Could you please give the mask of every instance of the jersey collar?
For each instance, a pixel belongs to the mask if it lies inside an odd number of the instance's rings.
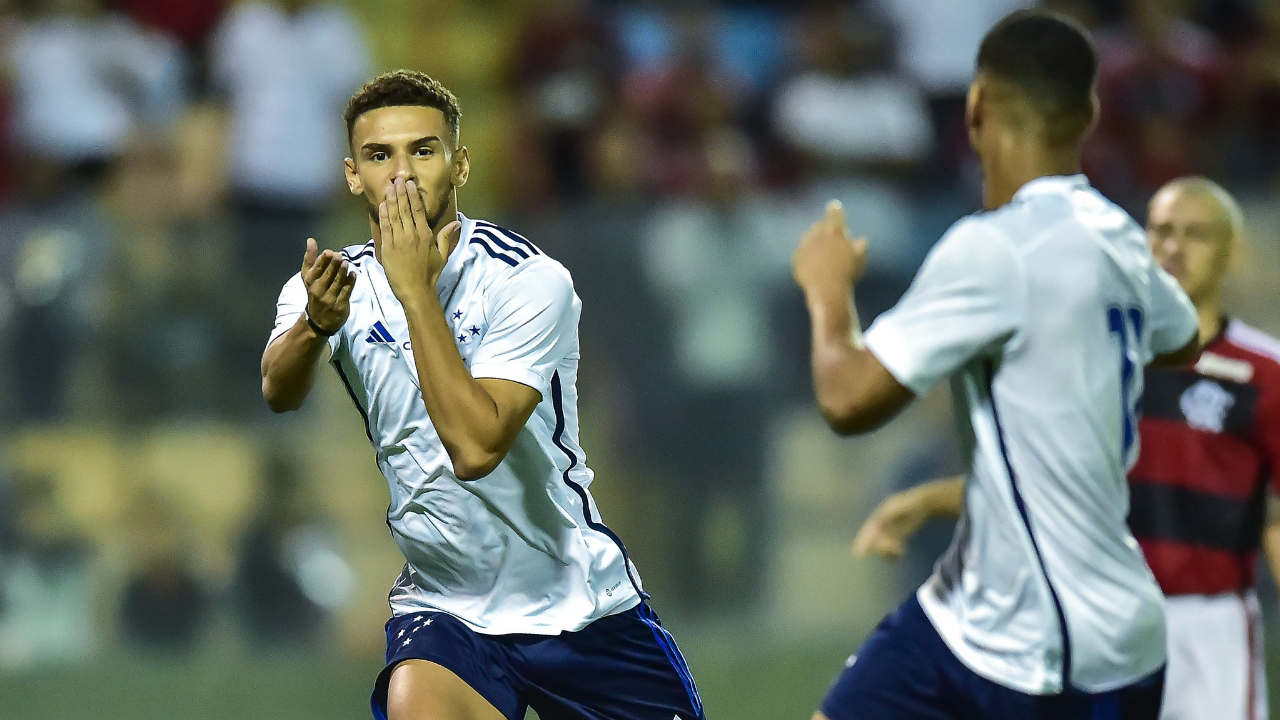
[[[1091,186],[1085,175],[1081,174],[1074,175],[1044,176],[1033,180],[1027,183],[1015,193],[1013,200],[1017,201],[1026,199],[1033,196],[1049,194],[1056,195],[1065,195],[1077,190],[1087,189]]]
[[[442,298],[447,298],[452,294],[457,285],[465,265],[465,259],[468,254],[468,244],[476,222],[459,212],[458,219],[462,224],[458,242],[448,258],[439,278],[437,284],[438,295]]]

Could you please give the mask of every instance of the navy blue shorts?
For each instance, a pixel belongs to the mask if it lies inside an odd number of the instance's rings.
[[[531,635],[488,636],[475,632],[453,616],[439,612],[426,612],[394,617],[386,625],[388,647],[385,668],[378,676],[372,698],[373,715],[379,720],[386,720],[387,691],[391,674],[397,663],[412,659],[426,660],[447,668],[474,689],[509,720],[523,720],[529,706],[544,720],[706,720],[693,678],[673,638],[646,603],[635,608],[597,620],[580,631],[553,636]]]
[[[1108,693],[1088,694],[1074,691],[1046,696],[1022,693],[979,676],[960,661],[937,633],[914,595],[895,613],[886,618],[869,637],[854,660],[836,681],[822,704],[822,713],[831,720],[1158,720],[1163,691],[1164,669],[1135,684]]]

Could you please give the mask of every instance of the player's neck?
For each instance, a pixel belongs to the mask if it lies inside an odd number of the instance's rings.
[[[1219,298],[1214,297],[1207,299],[1201,300],[1196,303],[1196,309],[1198,318],[1199,340],[1202,346],[1213,340],[1222,330],[1224,319]]]
[[[984,209],[994,210],[1010,202],[1019,189],[1028,183],[1040,177],[1074,175],[1081,172],[1078,147],[1072,146],[1050,146],[1030,135],[1011,133],[1002,137],[996,148],[985,153],[981,163],[984,173]]]

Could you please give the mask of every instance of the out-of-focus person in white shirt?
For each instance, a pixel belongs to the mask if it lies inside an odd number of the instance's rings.
[[[54,0],[36,4],[21,24],[3,58],[12,73],[14,112],[13,144],[25,153],[69,167],[99,166],[116,156],[132,133],[169,124],[182,112],[186,103],[186,60],[178,43],[166,35],[144,31],[125,16],[105,12],[100,0]]]
[[[225,95],[229,105],[229,180],[237,241],[237,257],[252,293],[260,290],[265,298],[274,298],[281,283],[296,271],[296,246],[314,232],[326,205],[343,188],[331,169],[342,160],[346,149],[342,113],[347,99],[369,73],[370,60],[362,29],[342,3],[302,0],[245,3],[231,9],[216,32],[210,47],[211,80],[215,89]]]

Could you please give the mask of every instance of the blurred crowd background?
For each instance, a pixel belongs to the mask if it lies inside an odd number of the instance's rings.
[[[980,177],[963,126],[964,97],[979,39],[996,20],[1030,0],[347,0],[0,0],[0,537],[0,667],[25,678],[128,658],[305,656],[353,658],[376,671],[388,588],[402,562],[381,521],[388,493],[342,387],[326,375],[301,413],[273,417],[261,401],[259,362],[281,284],[299,268],[307,236],[333,248],[368,239],[362,202],[344,193],[345,101],[372,73],[404,66],[433,74],[459,95],[473,170],[459,207],[527,235],[571,270],[582,302],[582,432],[605,519],[629,544],[658,610],[693,636],[690,656],[714,668],[713,648],[855,648],[865,630],[920,582],[947,541],[947,527],[930,528],[897,567],[848,557],[848,541],[872,505],[895,489],[958,470],[945,394],[936,392],[872,438],[836,439],[811,407],[807,320],[788,268],[794,242],[830,197],[842,198],[854,232],[870,237],[870,272],[858,291],[865,324],[899,297],[929,247],[952,222],[979,207]],[[1176,176],[1203,172],[1238,193],[1247,211],[1251,241],[1231,281],[1230,311],[1270,332],[1280,331],[1280,0],[1053,0],[1043,4],[1091,27],[1101,56],[1102,121],[1086,149],[1086,172],[1098,187],[1141,220],[1151,191]],[[825,656],[814,672],[819,690],[837,670],[842,655]],[[25,681],[0,687],[22,706]],[[819,696],[799,692],[793,706],[810,711]],[[730,717],[764,717],[743,704]]]

